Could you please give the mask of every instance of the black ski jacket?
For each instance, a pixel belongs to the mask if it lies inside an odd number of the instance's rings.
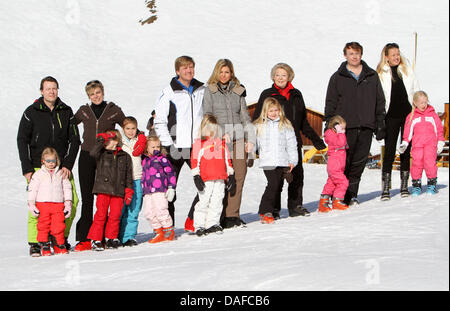
[[[326,97],[325,110],[325,120],[327,121],[335,115],[339,115],[345,119],[347,128],[356,128],[365,127],[374,130],[381,127],[384,123],[385,113],[385,99],[381,83],[379,79],[378,74],[363,61],[361,61],[362,65],[362,70],[358,80],[351,75],[347,69],[347,62],[343,62],[337,71],[331,77],[329,81]]]
[[[23,175],[29,172],[34,172],[34,168],[41,168],[41,155],[43,150],[47,147],[53,147],[57,151],[61,161],[61,167],[65,167],[70,170],[72,170],[80,145],[80,139],[77,125],[76,125],[72,109],[58,98],[57,98],[54,109],[51,111],[44,102],[42,96],[26,109],[22,116],[19,126],[17,138],[17,142]]]

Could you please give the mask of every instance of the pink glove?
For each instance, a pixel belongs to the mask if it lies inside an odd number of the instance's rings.
[[[147,139],[145,135],[141,132],[138,136],[138,139],[134,147],[132,154],[134,156],[139,156],[144,152],[147,141]]]
[[[28,201],[28,208],[32,216],[37,217],[38,217],[40,213],[37,207],[36,206],[34,201]]]
[[[69,218],[71,214],[72,205],[72,201],[65,201],[64,204],[64,212],[65,218]]]
[[[336,133],[340,133],[344,134],[345,132],[345,128],[344,130],[340,124],[336,124],[338,125],[334,125],[336,126],[334,127],[336,131]]]

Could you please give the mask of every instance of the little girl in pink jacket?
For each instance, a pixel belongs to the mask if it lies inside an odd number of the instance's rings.
[[[427,190],[428,195],[437,193],[436,187],[437,179],[437,170],[436,159],[438,154],[442,152],[444,145],[443,126],[441,121],[432,106],[428,104],[428,95],[423,91],[417,91],[413,97],[413,111],[407,116],[403,136],[403,140],[399,148],[399,152],[403,153],[411,141],[412,145],[411,151],[412,161],[410,172],[411,172],[413,187],[412,196],[417,196],[421,194],[421,180],[424,169],[428,179]]]
[[[65,227],[64,220],[70,216],[72,204],[72,185],[68,178],[63,178],[59,171],[59,158],[55,149],[51,148],[45,148],[41,157],[42,167],[32,175],[28,188],[28,205],[30,212],[33,216],[38,217],[37,230],[38,230],[37,239],[41,247],[41,254],[44,256],[52,255],[48,241],[48,236],[50,232],[55,238],[57,243],[54,247],[54,253],[68,253],[64,245],[65,241],[64,233]]]
[[[319,212],[328,212],[334,209],[344,210],[349,207],[343,201],[349,183],[344,173],[346,162],[346,157],[347,141],[345,132],[346,124],[345,120],[341,116],[337,115],[329,120],[328,128],[324,135],[325,141],[328,146],[328,155],[327,168],[328,178],[321,195],[319,203]],[[333,197],[332,205],[330,208],[330,198]]]

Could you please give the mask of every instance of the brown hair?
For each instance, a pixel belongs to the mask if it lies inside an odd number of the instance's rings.
[[[137,122],[136,118],[135,118],[131,116],[126,116],[128,117],[125,117],[122,123],[122,128],[126,126],[127,124],[132,123],[137,127]]]
[[[60,160],[59,156],[57,152],[54,148],[50,147],[46,147],[43,151],[41,155],[41,163],[44,159],[44,156],[49,155],[54,155],[56,159],[56,166],[59,167],[60,165]]]
[[[357,42],[347,42],[343,50],[344,55],[346,55],[347,50],[350,49],[357,50],[355,51],[360,51],[361,55],[363,55],[363,47]]]
[[[85,87],[86,94],[89,96],[89,93],[93,90],[99,87],[104,95],[104,87],[102,83],[98,80],[92,80],[88,82]]]
[[[335,115],[329,120],[327,129],[334,129],[334,127],[338,124],[346,124],[346,122],[344,118],[339,115]]]
[[[181,56],[177,58],[176,57],[175,64],[175,71],[177,71],[181,68],[179,67],[185,66],[191,63],[192,63],[195,68],[195,63],[192,57],[188,56]]]
[[[117,146],[120,147],[122,146],[122,137],[119,131],[114,129],[112,130],[110,130],[105,133],[114,133],[115,135],[116,136],[110,139],[111,140],[116,141],[118,142]]]
[[[56,83],[58,90],[59,88],[59,84],[57,80],[53,77],[52,76],[48,76],[44,78],[43,78],[40,83],[40,89],[42,92],[43,88],[44,82],[52,82]]]

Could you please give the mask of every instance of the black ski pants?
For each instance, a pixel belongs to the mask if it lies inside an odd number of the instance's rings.
[[[386,127],[385,148],[383,160],[383,167],[382,169],[383,173],[392,173],[392,166],[395,159],[398,138],[399,134],[402,139],[403,135],[405,122],[405,118],[394,118],[386,117],[385,121]],[[411,145],[410,143],[405,152],[400,155],[400,171],[410,171],[410,155]]]
[[[349,185],[345,197],[344,202],[348,204],[352,198],[357,198],[360,180],[368,159],[372,142],[373,130],[369,128],[352,128],[346,130],[347,143],[349,147],[347,150],[345,175],[349,181]]]

